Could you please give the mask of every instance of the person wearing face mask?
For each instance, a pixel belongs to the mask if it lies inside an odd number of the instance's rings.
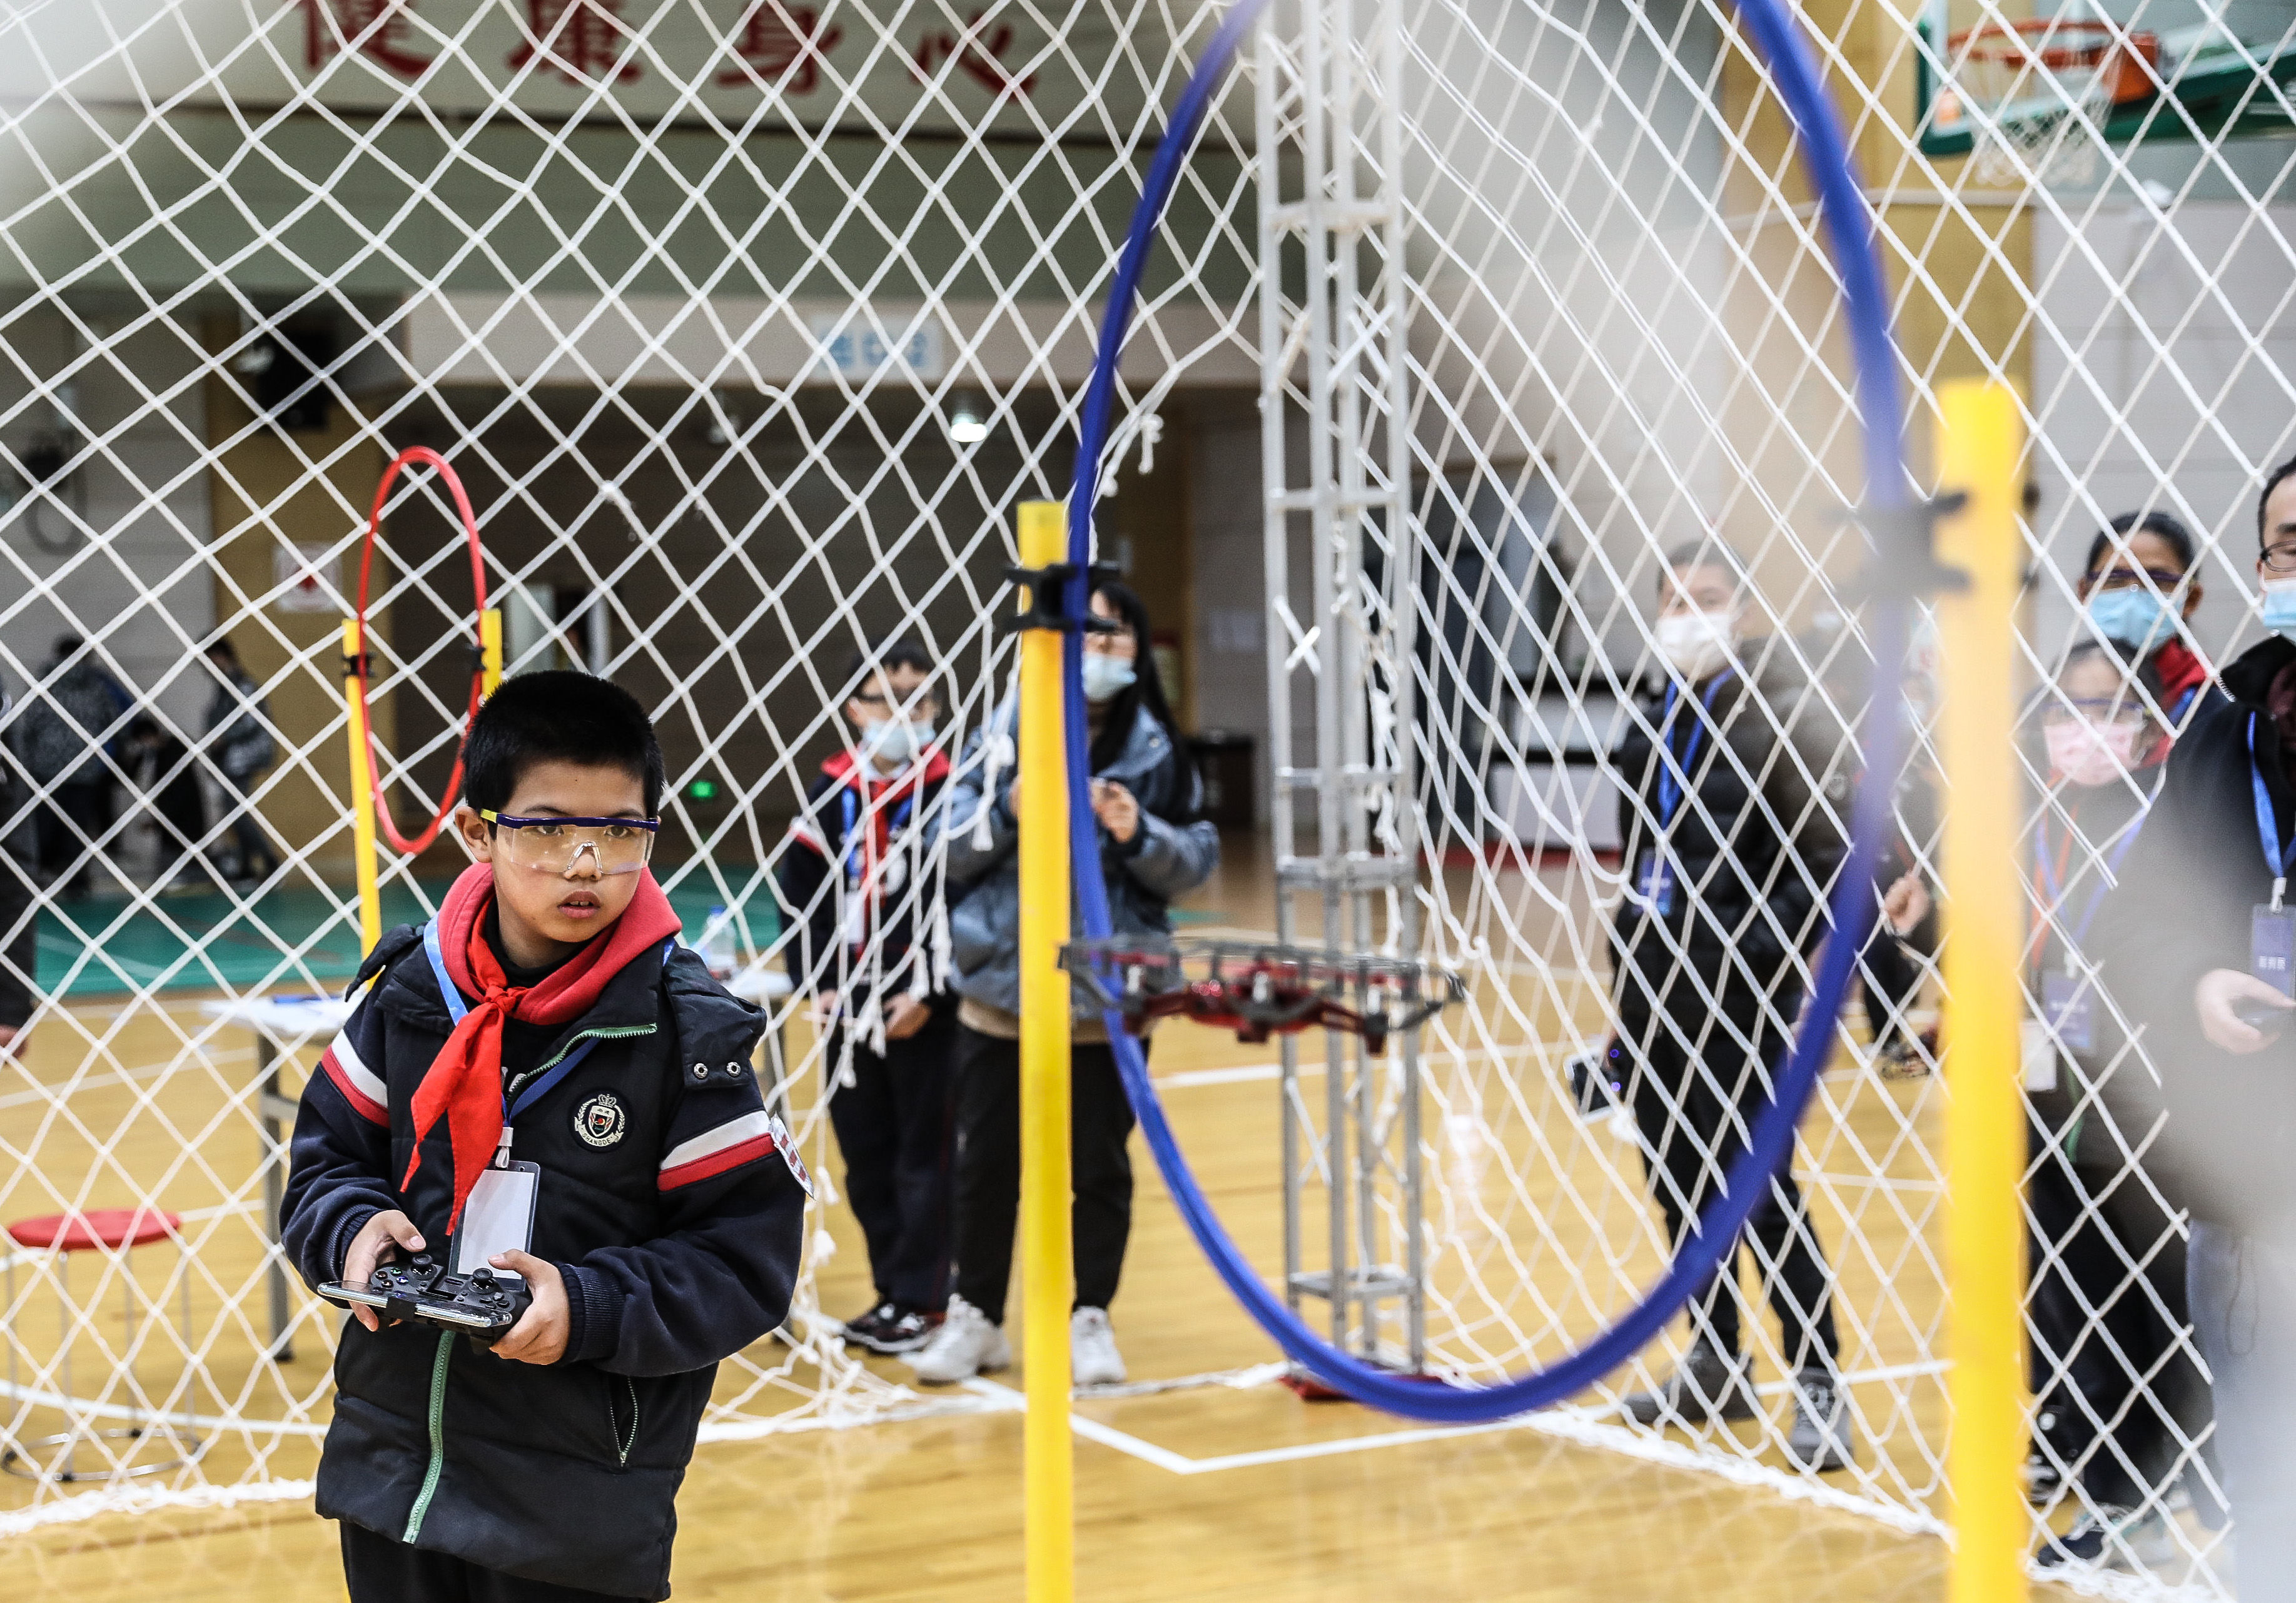
[[[1017,708],[1008,701],[968,745],[939,818],[947,847],[952,952],[960,1005],[955,1295],[934,1341],[908,1360],[922,1382],[948,1385],[1010,1363],[1010,1347],[1001,1328],[1011,1269],[1020,1188],[1018,783],[1012,770]],[[1170,901],[1204,882],[1218,866],[1218,830],[1200,817],[1201,787],[1179,737],[1157,672],[1147,609],[1129,588],[1108,582],[1092,595],[1092,614],[1116,627],[1084,635],[1083,686],[1087,703],[1092,808],[1098,826],[1097,857],[1117,936],[1166,933]],[[1121,1382],[1127,1375],[1107,1313],[1120,1276],[1131,1222],[1132,1178],[1127,1145],[1134,1122],[1096,1002],[1079,987],[1072,991],[1071,1118],[1075,1297],[1071,1325],[1072,1377],[1078,1386]]]
[[[1670,553],[1652,637],[1665,677],[1612,758],[1621,788],[1626,888],[1609,925],[1618,1041],[1630,1065],[1627,1086],[1651,1181],[1677,1252],[1742,1147],[1744,1129],[1764,1104],[1801,1003],[1805,959],[1822,936],[1821,897],[1843,857],[1849,745],[1824,715],[1827,697],[1741,635],[1746,585],[1736,556],[1711,542]],[[1830,1275],[1806,1204],[1790,1171],[1782,1168],[1747,1222],[1745,1245],[1781,1323],[1784,1360],[1793,1385],[1788,1451],[1807,1468],[1841,1470],[1853,1461],[1848,1395],[1840,1373]],[[1676,1373],[1655,1389],[1624,1398],[1622,1410],[1638,1423],[1699,1426],[1751,1418],[1757,1408],[1741,1331],[1751,1314],[1734,1255],[1691,1310],[1693,1344]]]
[[[902,640],[856,654],[845,681],[857,686],[842,708],[852,744],[824,762],[775,872],[780,899],[791,916],[791,972],[824,1034],[830,1115],[846,1164],[846,1192],[868,1250],[874,1290],[871,1308],[843,1324],[846,1341],[884,1354],[911,1352],[922,1346],[943,1319],[948,1286],[955,1007],[933,974],[931,933],[941,918],[927,859],[931,818],[951,767],[932,744],[939,709],[932,658],[914,641]]]
[[[2162,688],[2159,711],[2171,730],[2183,728],[2210,699],[2222,697],[2213,687],[2213,671],[2183,632],[2202,599],[2202,586],[2194,572],[2197,545],[2191,531],[2169,513],[2121,514],[2093,538],[2077,589],[2087,629],[2097,639],[2119,642],[2149,667]]]
[[[2144,1055],[2159,1078],[2165,1111],[2148,1166],[2191,1217],[2186,1272],[2189,1315],[2210,1375],[2242,1603],[2291,1603],[2296,1594],[2296,1032],[2289,1029],[2296,904],[2287,893],[2296,825],[2296,460],[2268,474],[2257,509],[2261,620],[2269,635],[2222,670],[2225,703],[2202,710],[2176,742],[2144,834],[2113,899],[2128,905],[2103,960],[2103,983],[2145,1020]]]
[[[2035,1409],[2034,1491],[2053,1500],[2070,1492],[2077,1511],[2070,1528],[2044,1541],[2038,1563],[2161,1563],[2174,1549],[2163,1502],[2179,1471],[2182,1446],[2201,1437],[2208,1422],[2206,1385],[2190,1355],[2182,1237],[2144,1155],[2160,1117],[2159,1096],[2121,999],[2100,991],[2093,953],[2110,945],[2130,905],[2112,893],[2145,829],[2171,740],[2153,711],[2172,703],[2153,661],[2128,661],[2121,644],[2088,640],[2073,646],[2032,711],[2042,737],[2030,851],[2034,920],[2028,951],[2029,1262],[2028,1311]]]

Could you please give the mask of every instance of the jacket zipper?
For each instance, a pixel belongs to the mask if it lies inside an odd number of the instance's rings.
[[[410,1545],[415,1543],[443,1472],[445,1452],[443,1414],[446,1385],[455,1333],[441,1330],[434,1360],[428,1412],[428,1423],[430,1454],[423,1483],[412,1506],[402,1541]]]
[[[614,1408],[611,1389],[609,1393],[609,1411],[610,1436],[615,1441],[619,1465],[626,1468],[639,1427],[639,1415],[638,1400],[634,1383],[628,1377],[619,1377],[628,1394],[632,1418],[627,1437],[622,1436]]]

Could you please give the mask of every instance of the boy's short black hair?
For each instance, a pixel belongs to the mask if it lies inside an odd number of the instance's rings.
[[[649,719],[636,698],[611,682],[574,670],[529,672],[504,679],[480,711],[466,744],[463,802],[475,810],[501,810],[511,800],[523,768],[538,761],[562,760],[586,766],[619,768],[641,781],[646,816],[657,817],[666,784],[665,762]]]
[[[912,638],[902,637],[873,648],[859,648],[850,656],[844,682],[849,697],[859,695],[867,679],[874,675],[905,668],[923,676],[926,693],[939,702],[939,687],[935,678],[938,664],[922,645]]]

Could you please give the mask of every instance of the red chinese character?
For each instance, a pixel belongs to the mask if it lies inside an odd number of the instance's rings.
[[[818,11],[811,6],[786,8],[777,0],[760,0],[744,20],[742,32],[732,48],[742,65],[720,71],[716,81],[722,86],[758,86],[773,82],[794,65],[796,69],[782,87],[786,95],[808,95],[819,87],[821,62],[842,39],[840,25],[820,26]]]
[[[1001,61],[1014,38],[1011,23],[1001,21],[985,32],[980,27],[985,12],[977,9],[969,15],[962,37],[945,31],[929,32],[921,38],[913,55],[912,71],[920,82],[929,82],[936,67],[953,58],[957,68],[994,94],[1011,89],[1024,96],[1031,93],[1036,75],[1016,80]]]
[[[528,0],[527,39],[507,59],[512,70],[537,62],[544,70],[578,85],[601,80],[628,84],[643,75],[636,62],[623,58],[632,38],[619,12],[624,0]]]
[[[291,0],[305,15],[307,66],[315,72],[343,49],[350,49],[403,76],[415,78],[431,65],[434,58],[407,49],[411,15],[417,0]]]

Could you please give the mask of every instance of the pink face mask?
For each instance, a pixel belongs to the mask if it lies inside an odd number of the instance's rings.
[[[2100,725],[2080,718],[2045,725],[2045,736],[2053,771],[2072,785],[2092,787],[2111,783],[2134,769],[2136,744],[2144,727],[2140,723],[2120,720]]]

